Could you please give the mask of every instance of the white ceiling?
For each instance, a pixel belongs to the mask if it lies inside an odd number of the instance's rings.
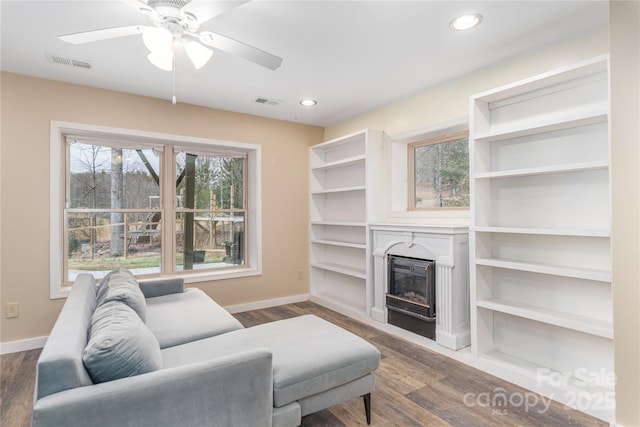
[[[223,52],[217,52],[205,67],[196,72],[183,53],[177,57],[176,95],[179,102],[322,126],[328,126],[414,94],[427,88],[518,55],[604,28],[608,25],[608,3],[603,1],[269,1],[254,0],[206,22],[200,29],[218,32],[284,58],[282,66],[274,71]],[[159,70],[146,60],[147,51],[139,35],[75,46],[61,41],[56,36],[70,33],[125,25],[150,24],[147,17],[120,1],[13,1],[1,0],[1,69],[6,71],[170,100],[172,95],[172,73]],[[454,32],[447,26],[453,17],[470,12],[483,14],[481,26],[466,32]],[[93,69],[87,70],[50,63],[45,53],[92,61]],[[302,108],[297,101],[306,97],[317,98],[318,106]],[[280,100],[278,105],[259,104],[253,101],[259,97]],[[198,7],[210,7],[210,1],[199,1]]]

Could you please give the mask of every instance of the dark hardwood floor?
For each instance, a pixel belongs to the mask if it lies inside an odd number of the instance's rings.
[[[554,401],[547,406],[548,401],[538,397],[538,404],[526,407],[517,403],[526,399],[533,404],[537,396],[526,390],[441,355],[309,302],[304,302],[237,314],[236,316],[246,327],[271,321],[307,314],[316,314],[366,339],[378,348],[383,356],[380,367],[376,372],[376,389],[372,396],[372,426],[605,426],[609,424],[582,413],[569,409]],[[30,422],[35,372],[35,366],[40,350],[1,355],[0,425],[8,427],[30,426]],[[366,426],[363,400],[358,398],[305,417],[301,426]],[[501,393],[517,405],[501,406],[503,402],[499,398],[489,403]]]

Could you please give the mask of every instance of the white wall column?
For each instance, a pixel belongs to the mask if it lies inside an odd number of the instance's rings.
[[[386,289],[386,258],[384,250],[375,250],[372,252],[374,263],[374,281],[373,285],[374,289],[374,303],[370,314],[372,319],[381,322],[386,323],[385,299]]]
[[[454,281],[454,271],[455,265],[447,258],[436,261],[436,342],[448,348],[457,349],[470,345],[470,341],[468,307],[468,297],[464,292],[457,291]],[[464,322],[461,326],[455,315],[460,319],[460,313],[464,314],[462,319],[466,319],[466,328]],[[451,308],[453,309],[440,310],[439,307]]]

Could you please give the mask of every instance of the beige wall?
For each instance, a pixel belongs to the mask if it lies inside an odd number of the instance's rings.
[[[610,5],[611,73],[611,151],[612,207],[613,298],[614,316],[614,361],[617,375],[616,394],[616,423],[625,426],[640,426],[640,203],[640,1],[611,1]]]
[[[323,128],[309,126],[182,104],[172,106],[170,101],[149,98],[5,73],[1,74],[1,193],[0,205],[1,254],[0,289],[2,302],[0,337],[2,343],[48,335],[64,300],[49,300],[49,137],[51,120],[251,143],[262,144],[263,252],[263,276],[201,283],[197,285],[224,306],[308,293],[307,147],[323,140]],[[15,319],[4,319],[6,302],[19,302],[21,315]],[[303,270],[303,280],[297,280],[297,270]]]

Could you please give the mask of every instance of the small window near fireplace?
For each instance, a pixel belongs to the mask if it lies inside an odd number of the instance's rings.
[[[469,209],[469,164],[468,131],[408,144],[408,182],[409,210],[458,209]]]
[[[418,259],[393,255],[389,255],[387,259],[388,263],[388,279],[389,291],[386,296],[386,304],[388,311],[388,322],[394,325],[435,340],[436,299],[435,294],[435,262],[431,260]]]

